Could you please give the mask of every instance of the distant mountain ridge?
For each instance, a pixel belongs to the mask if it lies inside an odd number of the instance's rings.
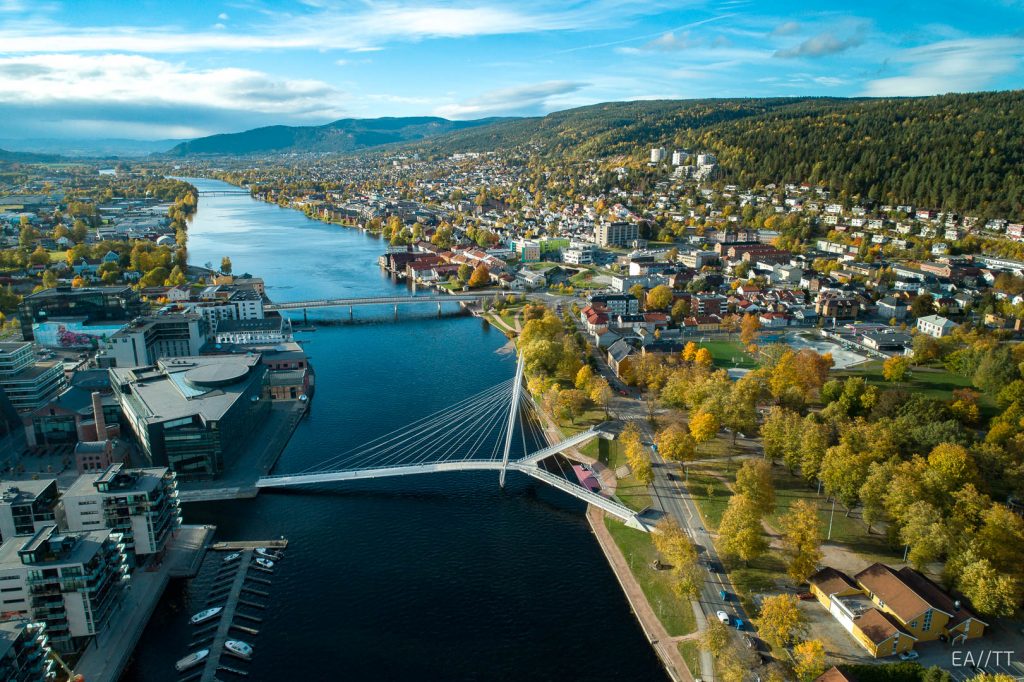
[[[237,133],[217,134],[180,143],[165,153],[171,156],[212,155],[242,155],[260,153],[328,153],[346,152],[395,143],[419,140],[473,127],[487,125],[504,119],[491,118],[463,121],[454,121],[438,117],[387,117],[368,119],[342,119],[320,126],[268,126]]]

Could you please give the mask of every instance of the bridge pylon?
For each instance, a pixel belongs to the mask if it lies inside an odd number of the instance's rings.
[[[518,414],[518,408],[522,390],[522,384],[525,362],[523,352],[518,352],[516,372],[512,387],[512,396],[508,421],[506,430],[501,469],[499,475],[499,486],[504,489],[506,475],[510,454],[510,450]]]

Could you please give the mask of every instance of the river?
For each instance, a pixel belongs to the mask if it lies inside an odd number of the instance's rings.
[[[617,680],[662,680],[666,678],[585,521],[583,503],[513,472],[503,492],[493,472],[442,474],[266,493],[253,500],[184,505],[184,522],[216,524],[218,540],[289,538],[286,558],[277,565],[258,636],[250,638],[256,649],[247,680]],[[435,319],[436,309],[425,305],[423,311],[402,311],[400,322],[391,321],[391,310],[356,309],[357,322],[299,334],[318,376],[312,412],[299,426],[276,467],[279,472],[294,471],[383,434],[511,377],[515,358],[500,351],[507,339],[478,318],[457,316]],[[268,295],[276,301],[393,293],[400,288],[375,266],[384,242],[360,232],[309,220],[303,214],[241,196],[202,197],[189,233],[190,262],[219,264],[222,256],[231,256],[234,271],[264,277]],[[185,653],[191,634],[186,617],[201,606],[215,563],[211,560],[197,579],[172,583],[145,632],[122,682],[177,680],[172,663]],[[200,189],[227,188],[218,181],[194,179]]]

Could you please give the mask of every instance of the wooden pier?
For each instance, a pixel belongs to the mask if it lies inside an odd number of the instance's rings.
[[[257,565],[255,549],[263,547],[280,551],[287,547],[287,539],[246,542],[223,542],[212,545],[211,549],[223,552],[237,552],[242,555],[234,561],[223,563],[223,558],[217,555],[208,555],[219,562],[208,592],[204,608],[220,606],[222,610],[216,621],[197,627],[189,647],[190,652],[203,647],[210,651],[201,669],[191,670],[179,677],[179,682],[216,682],[225,676],[249,677],[249,672],[235,667],[234,661],[249,660],[225,650],[225,643],[230,639],[245,639],[251,643],[253,637],[257,635],[263,619],[258,615],[267,607],[267,603],[258,601],[257,597],[269,597],[269,592],[261,588],[270,584],[270,580],[258,577],[260,573],[268,574],[274,571]],[[224,656],[229,656],[230,665],[226,665],[222,660]]]
[[[215,543],[211,546],[211,550],[228,552],[248,550],[253,550],[261,547],[272,550],[283,550],[287,548],[288,544],[287,538],[274,540],[250,541],[220,542]]]

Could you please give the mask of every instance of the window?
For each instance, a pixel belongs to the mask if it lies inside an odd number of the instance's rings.
[[[924,622],[922,630],[924,631],[928,631],[931,629],[932,617],[932,610],[928,610],[924,617]]]

